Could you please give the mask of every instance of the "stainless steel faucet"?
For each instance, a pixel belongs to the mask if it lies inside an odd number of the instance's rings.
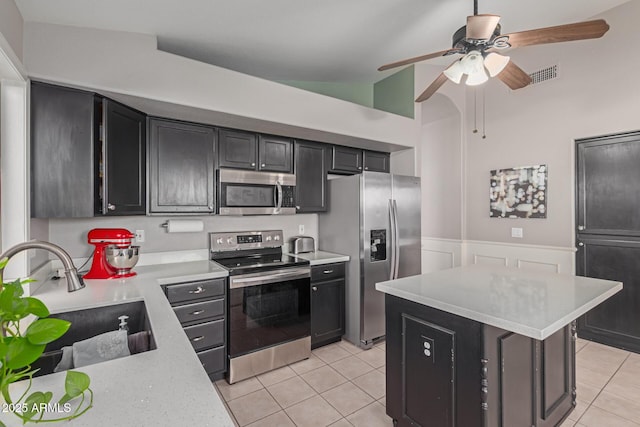
[[[67,279],[68,292],[72,292],[84,288],[85,285],[82,279],[80,278],[69,254],[60,247],[49,242],[34,240],[26,242],[20,243],[13,246],[0,255],[0,260],[6,257],[9,259],[18,253],[28,249],[44,249],[54,254],[62,261]],[[2,275],[4,268],[3,266],[0,270],[0,282],[2,279]]]

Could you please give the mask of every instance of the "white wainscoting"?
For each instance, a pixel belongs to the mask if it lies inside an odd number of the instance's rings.
[[[421,257],[423,273],[465,265],[482,264],[497,265],[542,271],[571,274],[575,274],[575,249],[571,248],[481,241],[468,241],[422,237],[422,250]]]

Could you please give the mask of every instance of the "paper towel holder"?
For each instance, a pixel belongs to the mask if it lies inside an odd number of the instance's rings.
[[[199,220],[167,220],[159,226],[163,227],[168,233],[181,232],[199,232],[203,231],[204,227],[203,221]],[[172,223],[176,223],[174,224],[179,226],[177,228],[178,229],[172,230]],[[190,222],[192,224],[186,224]],[[181,226],[177,224],[183,225]]]

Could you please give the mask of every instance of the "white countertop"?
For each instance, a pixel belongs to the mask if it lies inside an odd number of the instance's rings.
[[[235,426],[216,390],[207,375],[164,294],[160,285],[174,283],[223,277],[227,276],[227,272],[215,263],[208,261],[194,261],[181,263],[136,267],[137,276],[119,280],[85,280],[86,288],[72,293],[66,292],[66,280],[45,282],[33,295],[46,303],[52,313],[138,300],[144,300],[158,349],[123,358],[75,369],[86,373],[90,376],[94,399],[93,407],[87,413],[65,425],[76,426]],[[31,390],[52,391],[56,402],[64,393],[64,372],[34,378]],[[2,421],[9,426],[22,425],[18,418],[10,414],[1,414]],[[17,397],[26,386],[25,381],[12,385],[11,394]]]
[[[539,340],[543,340],[622,289],[622,283],[618,282],[561,274],[537,272],[513,268],[480,266],[476,265],[455,268],[376,284],[377,290],[421,304]]]
[[[310,265],[320,265],[341,262],[346,262],[350,260],[349,256],[345,255],[322,251],[317,251],[313,252],[295,254],[289,253],[287,254],[293,256],[300,258],[310,261]]]

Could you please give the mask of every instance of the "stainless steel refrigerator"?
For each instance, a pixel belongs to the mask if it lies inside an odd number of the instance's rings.
[[[384,294],[375,289],[375,283],[392,279],[421,274],[420,238],[421,234],[421,222],[420,211],[421,201],[420,178],[376,172],[364,172],[359,175],[330,179],[328,189],[329,211],[319,215],[319,249],[349,255],[345,307],[346,339],[363,348],[370,347],[375,340],[385,335],[384,305]]]

